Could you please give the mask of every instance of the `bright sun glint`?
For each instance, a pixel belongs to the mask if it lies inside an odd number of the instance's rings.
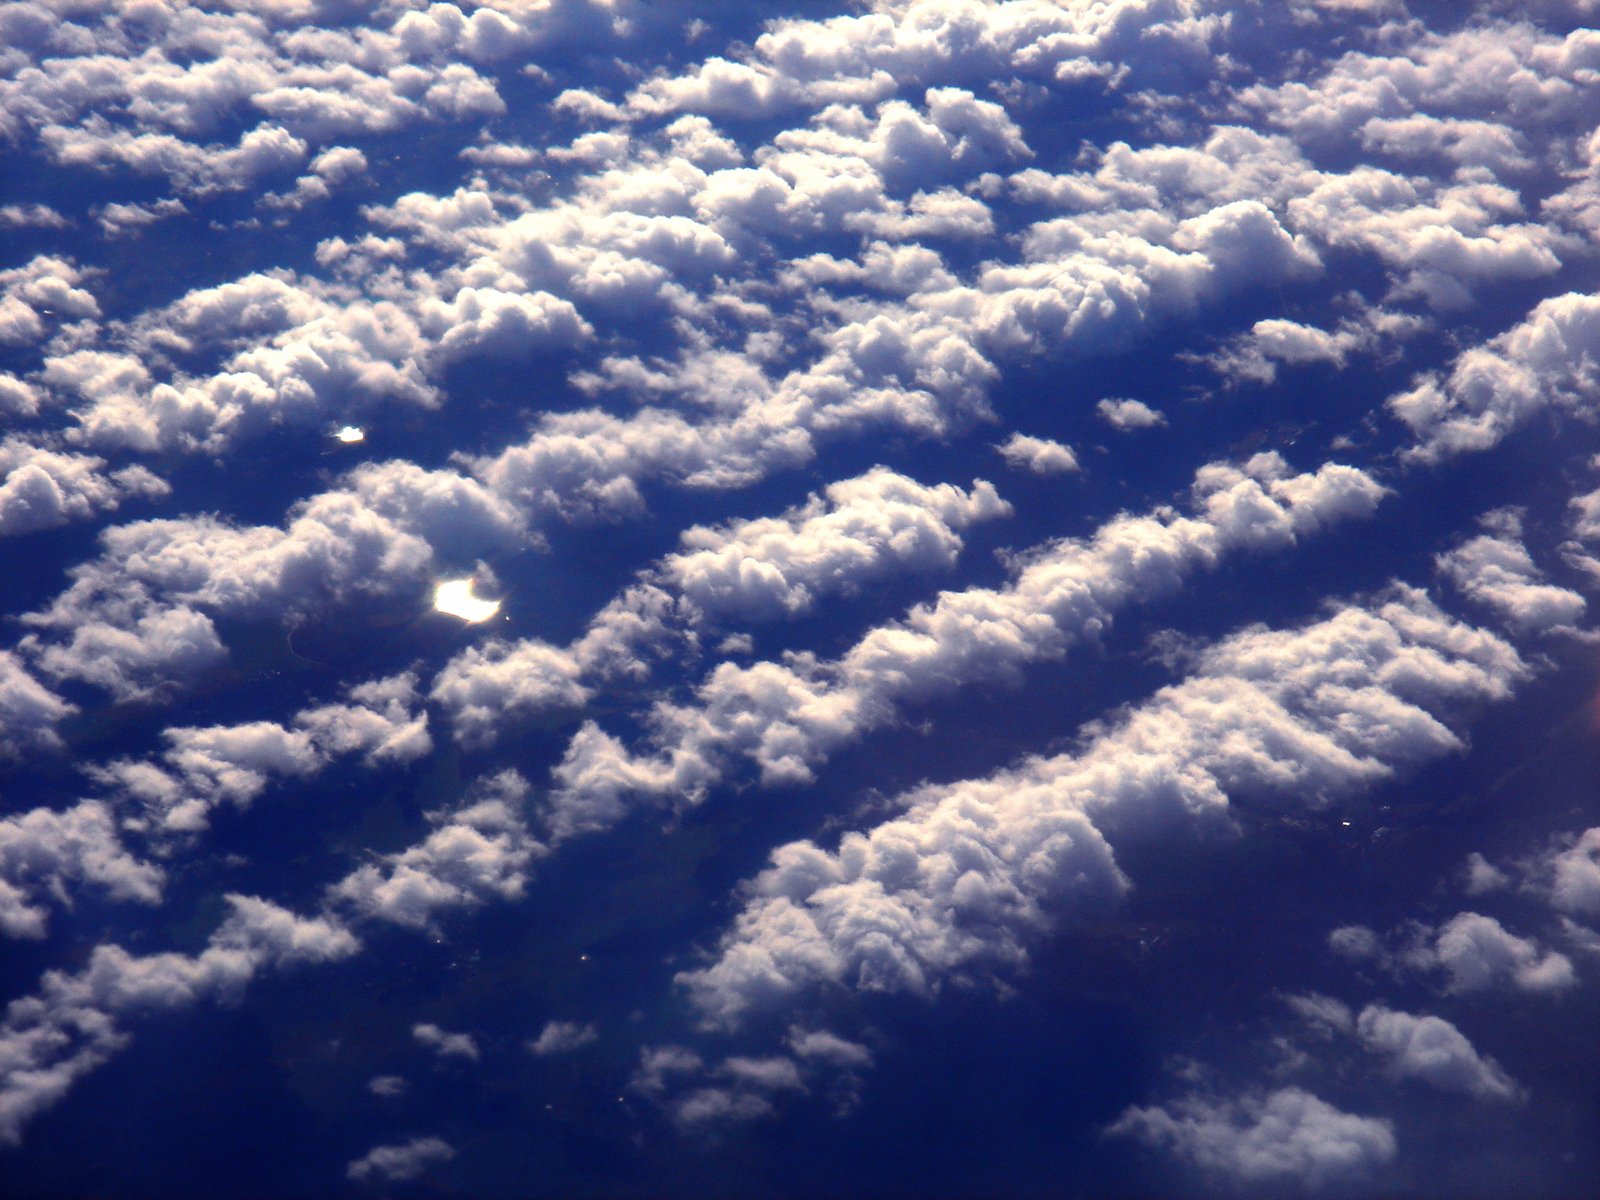
[[[337,430],[333,436],[342,443],[351,444],[362,442],[366,435],[362,428],[351,425],[347,425]]]
[[[458,617],[470,623],[477,623],[488,619],[497,614],[501,607],[501,601],[484,599],[474,595],[472,578],[466,578],[440,583],[436,588],[434,595],[434,607],[438,611]]]

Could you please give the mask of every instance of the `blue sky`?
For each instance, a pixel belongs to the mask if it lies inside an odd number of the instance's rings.
[[[1583,1196],[1600,1182],[1592,1011],[1600,974],[1600,704],[1590,600],[1600,582],[1600,132],[1600,43],[1593,2],[897,0],[851,5],[154,2],[0,7],[0,982],[0,1159],[9,1195]]]

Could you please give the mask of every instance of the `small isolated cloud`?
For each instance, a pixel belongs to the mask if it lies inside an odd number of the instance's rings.
[[[995,447],[1009,466],[1042,475],[1069,473],[1079,470],[1079,464],[1071,448],[1055,441],[1014,432],[1007,440]]]
[[[462,1059],[476,1062],[481,1055],[478,1046],[471,1034],[450,1032],[433,1023],[420,1023],[412,1027],[412,1036],[417,1043],[432,1050],[441,1059]]]
[[[595,1025],[570,1021],[553,1020],[547,1024],[536,1039],[532,1039],[528,1044],[529,1051],[538,1056],[545,1057],[569,1054],[597,1041],[599,1036]]]
[[[1337,954],[1352,961],[1368,961],[1396,975],[1443,973],[1445,992],[1457,994],[1480,992],[1508,987],[1530,993],[1554,993],[1576,985],[1577,979],[1571,961],[1560,952],[1543,947],[1537,940],[1514,935],[1493,917],[1464,911],[1437,928],[1412,921],[1383,938],[1365,926],[1344,926],[1329,933],[1328,946]]]
[[[1129,398],[1120,399],[1106,398],[1096,403],[1096,413],[1104,421],[1115,429],[1123,432],[1162,427],[1168,423],[1164,414],[1141,401]]]
[[[372,1078],[367,1085],[368,1091],[375,1096],[387,1099],[397,1098],[406,1094],[410,1086],[406,1079],[397,1075],[380,1075]]]
[[[1188,1165],[1229,1184],[1316,1187],[1354,1182],[1366,1178],[1394,1159],[1398,1148],[1391,1121],[1346,1113],[1301,1088],[1287,1087],[1263,1096],[1246,1096],[1234,1099],[1194,1096],[1161,1107],[1129,1108],[1108,1131],[1111,1135],[1130,1137],[1169,1154]]]
[[[1360,1013],[1355,1029],[1365,1048],[1386,1058],[1388,1071],[1396,1078],[1418,1080],[1445,1091],[1455,1092],[1492,1102],[1517,1102],[1524,1097],[1521,1089],[1494,1060],[1481,1056],[1456,1026],[1438,1016],[1417,1016],[1370,1004]]]
[[[347,1168],[347,1177],[354,1181],[369,1183],[402,1182],[416,1179],[435,1166],[448,1161],[455,1156],[455,1151],[448,1143],[437,1137],[419,1137],[403,1143],[377,1146],[359,1159],[352,1161]]]

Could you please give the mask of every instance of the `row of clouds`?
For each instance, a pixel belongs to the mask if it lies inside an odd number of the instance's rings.
[[[1088,348],[1127,340],[1155,316],[1184,314],[1215,294],[1320,270],[1319,250],[1371,254],[1395,275],[1394,296],[1446,307],[1467,302],[1478,285],[1551,274],[1584,243],[1552,222],[1523,221],[1516,163],[1443,180],[1368,165],[1344,173],[1316,168],[1296,140],[1219,123],[1199,145],[1111,146],[1090,169],[1055,174],[1031,167],[1007,178],[982,171],[1030,157],[1021,129],[1002,106],[947,86],[927,89],[919,107],[897,98],[868,107],[830,107],[747,156],[697,112],[650,133],[624,127],[608,154],[552,205],[519,195],[515,180],[470,182],[452,196],[411,195],[369,213],[390,235],[326,247],[348,281],[249,277],[189,296],[147,322],[68,338],[20,388],[70,406],[84,439],[102,448],[212,447],[276,421],[395,400],[437,403],[436,373],[460,354],[585,340],[610,313],[651,307],[689,319],[714,341],[799,303],[829,318],[807,365],[771,379],[765,361],[776,349],[728,351],[742,362],[724,404],[743,406],[746,429],[719,433],[665,412],[609,423],[597,412],[576,414],[482,468],[525,501],[632,503],[641,473],[725,481],[808,456],[810,437],[838,426],[886,419],[914,429],[938,429],[974,407],[994,371],[990,361],[1048,346]],[[1326,128],[1299,111],[1337,103],[1344,138],[1374,121],[1448,121],[1387,113],[1472,108],[1489,93],[1463,77],[1532,97],[1518,116],[1562,132],[1575,129],[1593,47],[1580,33],[1563,39],[1520,26],[1492,46],[1479,31],[1426,37],[1405,55],[1349,55],[1317,83],[1246,92],[1240,113],[1277,112],[1295,137]],[[823,255],[796,257],[782,274],[790,306],[774,305],[766,272],[712,295],[706,285],[785,250],[784,237],[839,228],[869,234],[864,218],[947,214],[924,231],[901,226],[894,237],[992,235],[995,190],[1056,211],[1023,230],[1021,261],[983,263],[963,282],[931,247],[864,246],[862,266]],[[151,330],[172,328],[193,351],[192,329],[226,362],[215,376],[172,373]],[[599,377],[646,393],[681,390],[692,362],[664,375],[621,362]],[[965,192],[915,191],[906,210],[896,171],[927,183],[944,170],[969,183]],[[903,294],[839,308],[839,295],[867,281]],[[974,6],[964,19],[1008,27],[1012,6]],[[828,398],[841,382],[874,389],[871,405]],[[1354,342],[1324,333],[1323,356],[1344,354]],[[444,254],[444,263],[405,270],[406,257]],[[1167,15],[1129,9],[1121,15],[1135,24]],[[929,17],[907,12],[897,30]],[[1589,151],[1560,140],[1576,161]],[[872,270],[874,254],[899,269]],[[1018,24],[1031,37],[1057,32]],[[61,264],[63,286],[78,268]]]
[[[939,1],[774,26],[745,54],[648,77],[617,101],[574,89],[556,111],[609,126],[555,151],[484,147],[465,160],[484,174],[451,196],[412,195],[370,211],[371,236],[323,245],[324,278],[269,272],[193,292],[139,319],[101,324],[92,274],[58,257],[7,274],[0,327],[38,363],[0,380],[0,403],[23,418],[71,416],[70,434],[10,442],[0,519],[9,533],[95,517],[163,486],[100,455],[222,450],[288,421],[440,403],[442,371],[466,357],[597,344],[626,312],[695,331],[675,361],[608,352],[578,385],[647,401],[626,417],[605,406],[540,419],[527,440],[432,473],[402,463],[365,467],[292,510],[281,529],[196,517],[114,527],[0,668],[7,737],[37,745],[71,708],[30,675],[151,700],[224,657],[216,618],[271,619],[420,588],[441,564],[525,542],[542,518],[637,512],[652,480],[732,488],[811,459],[821,442],[889,428],[945,436],[980,418],[998,369],[1036,352],[1111,348],[1252,287],[1317,279],[1340,254],[1369,255],[1388,275],[1391,293],[1335,329],[1261,322],[1218,365],[1236,377],[1388,350],[1426,323],[1397,309],[1453,310],[1507,281],[1547,278],[1580,258],[1594,218],[1595,143],[1582,137],[1595,39],[1514,26],[1411,38],[1397,52],[1352,52],[1312,80],[1234,94],[1193,145],[1112,146],[1064,172],[1037,166],[1024,106],[979,98],[997,75],[1093,89],[1209,75],[1230,33],[1226,14],[1178,0],[1071,6]],[[919,991],[1012,969],[1055,914],[1127,887],[1112,850],[1144,813],[1210,811],[1237,792],[1317,804],[1455,744],[1455,704],[1503,696],[1524,670],[1511,648],[1404,593],[1293,633],[1247,635],[1208,652],[1194,676],[1071,755],[916,797],[908,814],[825,849],[803,843],[781,849],[712,964],[684,979],[700,1013],[717,1023],[826,985]],[[1161,510],[1028,556],[1004,588],[954,591],[867,635],[841,657],[717,667],[687,703],[657,706],[642,754],[590,725],[574,740],[543,821],[553,837],[613,821],[634,797],[693,797],[743,756],[773,782],[796,779],[913,699],[1059,655],[1136,600],[1242,549],[1286,549],[1323,524],[1369,513],[1382,490],[1369,474],[1334,466],[1298,477],[1269,457],[1201,471],[1189,511]],[[112,12],[68,53],[60,16],[22,4],[8,52],[46,62],[8,79],[16,128],[57,164],[151,172],[193,202],[266,173],[284,179],[283,206],[361,174],[330,139],[495,112],[490,44],[515,50],[536,35],[492,7],[410,11],[376,32],[278,28],[278,14],[157,12],[138,30]],[[994,489],[927,486],[884,472],[833,485],[799,511],[697,532],[602,615],[575,647],[493,642],[450,663],[430,691],[464,741],[487,739],[508,711],[579,705],[663,632],[790,614],[903,569],[948,570],[969,523],[1003,513]],[[105,947],[83,975],[58,975],[7,1014],[7,1132],[115,1047],[124,1014],[225,993],[267,965],[352,951],[344,926],[243,903],[201,955],[135,958]],[[177,734],[152,762],[108,767],[125,804],[181,831],[337,754],[423,746],[414,691],[401,701],[351,696],[346,716]],[[1593,296],[1547,299],[1521,323],[1390,403],[1424,460],[1489,447],[1539,411],[1581,411],[1594,391]],[[545,846],[531,830],[525,785],[505,782],[436,815],[418,845],[364,864],[328,891],[331,910],[426,930],[457,909],[519,897]],[[1268,1163],[1253,1178],[1295,1178],[1394,1156],[1389,1127],[1294,1090],[1140,1119],[1148,1136],[1190,1154]],[[766,1111],[772,1097],[861,1069],[864,1049],[794,1027],[782,1056],[663,1059],[639,1078],[698,1080],[675,1104],[684,1122]],[[17,878],[94,883],[123,899],[148,900],[160,879],[116,846],[104,802],[7,824]],[[1523,631],[1570,625],[1582,603],[1542,582],[1505,521],[1446,555],[1443,573]],[[1474,954],[1540,980],[1561,975],[1549,952],[1454,922],[1404,952],[1454,980]],[[1429,1019],[1369,1005],[1348,1023],[1369,1051],[1416,1075],[1419,1043],[1466,1071],[1467,1054]],[[374,1150],[352,1177],[401,1178],[449,1155],[435,1138]],[[580,172],[553,205],[518,190],[515,170],[535,162]],[[749,153],[725,132],[752,111],[796,122]],[[960,269],[962,243],[1017,232],[1012,257]],[[1012,438],[1008,459],[1065,470],[1070,450]],[[211,71],[173,63],[195,36],[227,51]],[[217,142],[210,123],[230,105],[260,126]],[[616,20],[616,13],[559,4],[526,20]],[[859,240],[855,255],[802,253],[818,233]],[[1315,166],[1353,148],[1385,164],[1343,172]],[[43,929],[37,897],[18,894],[16,932]],[[1559,874],[1586,895],[1581,839]],[[1014,225],[1015,204],[1039,206],[1042,218]],[[1151,424],[1124,404],[1107,420]],[[1541,171],[1572,171],[1552,195]],[[1482,120],[1494,103],[1516,124]]]

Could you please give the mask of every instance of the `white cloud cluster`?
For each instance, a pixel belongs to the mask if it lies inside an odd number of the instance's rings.
[[[93,272],[85,271],[69,260],[40,254],[22,266],[0,271],[0,346],[32,345],[43,341],[53,329],[70,320],[90,319],[100,316],[100,307],[93,294],[81,285],[92,280]]]
[[[92,777],[114,789],[119,802],[128,808],[127,825],[156,835],[195,834],[207,828],[213,811],[224,804],[247,808],[274,780],[311,777],[337,756],[362,754],[368,766],[411,762],[433,749],[413,673],[404,673],[349,688],[345,703],[316,706],[296,714],[290,727],[269,721],[205,727],[174,727],[163,731],[168,746],[157,761],[125,758],[88,770]]]
[[[76,707],[41,684],[15,655],[0,649],[0,757],[15,757],[29,750],[58,747],[61,743],[54,726],[76,711]]]
[[[470,1034],[446,1031],[434,1023],[420,1023],[413,1026],[412,1031],[413,1038],[421,1045],[431,1050],[441,1059],[453,1058],[477,1061],[481,1055],[477,1042]]]
[[[132,498],[160,498],[170,494],[170,486],[142,466],[132,465],[105,472],[106,460],[94,456],[54,450],[17,434],[0,441],[0,537],[36,532],[117,509],[125,501]]]
[[[1187,574],[1213,565],[1226,553],[1287,547],[1323,525],[1370,514],[1383,489],[1359,470],[1332,464],[1295,476],[1279,456],[1265,453],[1240,467],[1214,463],[1197,473],[1193,494],[1200,514],[1191,517],[1170,509],[1112,520],[1090,539],[1055,542],[1018,559],[1015,580],[1005,588],[950,591],[893,623],[873,629],[837,660],[825,662],[800,654],[783,663],[722,664],[699,686],[694,704],[658,703],[651,717],[656,753],[635,756],[591,722],[575,736],[556,775],[560,788],[552,797],[551,829],[558,836],[609,825],[627,809],[630,796],[694,798],[720,776],[732,757],[753,758],[767,782],[801,781],[836,748],[893,719],[900,704],[982,680],[1011,680],[1029,663],[1061,657],[1075,642],[1100,632],[1128,603],[1174,590]]]
[[[354,1181],[377,1184],[406,1182],[420,1177],[433,1167],[454,1158],[455,1149],[442,1139],[432,1136],[415,1138],[403,1143],[376,1146],[361,1158],[352,1161],[347,1168],[347,1177]]]
[[[1386,1068],[1395,1078],[1419,1080],[1437,1088],[1495,1102],[1515,1102],[1524,1098],[1522,1090],[1493,1059],[1480,1056],[1467,1038],[1452,1023],[1431,1015],[1418,1016],[1371,1004],[1361,1011],[1356,1023],[1357,1034],[1367,1049],[1386,1058]]]
[[[1387,1074],[1395,1080],[1417,1080],[1436,1088],[1493,1103],[1519,1102],[1526,1097],[1522,1090],[1493,1059],[1481,1055],[1454,1024],[1436,1015],[1417,1015],[1397,1011],[1380,1004],[1369,1004],[1356,1015],[1346,1004],[1327,996],[1312,993],[1285,996],[1285,1001],[1323,1040],[1335,1034],[1354,1039],[1364,1050],[1379,1057]]]
[[[547,1023],[538,1036],[528,1042],[528,1050],[540,1058],[571,1054],[598,1040],[598,1031],[592,1023],[554,1020]]]
[[[228,895],[231,912],[197,955],[161,953],[138,957],[113,944],[98,945],[78,972],[48,971],[35,993],[10,1002],[0,1025],[0,1143],[16,1144],[28,1119],[59,1101],[76,1080],[98,1066],[127,1043],[117,1018],[143,1011],[186,1007],[204,1000],[233,998],[261,971],[299,963],[334,961],[350,956],[359,948],[355,937],[331,919],[301,917],[255,896]]]
[[[1113,1135],[1130,1137],[1176,1156],[1186,1164],[1233,1186],[1319,1187],[1365,1181],[1395,1158],[1399,1147],[1390,1120],[1346,1113],[1299,1087],[1288,1087],[1266,1094],[1229,1098],[1193,1096],[1164,1107],[1129,1108],[1107,1131]]]
[[[1365,926],[1343,926],[1329,933],[1329,945],[1338,954],[1356,961],[1370,961],[1393,973],[1445,974],[1444,990],[1455,995],[1510,987],[1523,992],[1551,994],[1566,990],[1578,982],[1571,960],[1556,950],[1543,948],[1537,940],[1512,934],[1497,919],[1475,912],[1461,912],[1437,928],[1413,922],[1401,927],[1386,940]]]
[[[1379,352],[1421,331],[1427,321],[1414,315],[1363,306],[1356,314],[1341,318],[1332,330],[1284,318],[1266,318],[1256,321],[1248,332],[1230,339],[1219,350],[1203,359],[1230,384],[1248,382],[1268,386],[1276,381],[1281,367],[1325,362],[1342,369],[1353,354]]]
[[[1473,538],[1437,559],[1439,571],[1469,598],[1495,611],[1514,629],[1521,633],[1571,630],[1581,621],[1587,608],[1584,598],[1577,592],[1545,582],[1544,574],[1538,569],[1522,542],[1520,518],[1515,512],[1501,511],[1485,519],[1491,531]]]
[[[924,571],[952,566],[962,544],[959,534],[972,522],[1008,515],[1010,508],[986,481],[976,481],[969,493],[949,484],[927,487],[883,467],[861,476],[829,485],[821,496],[779,518],[738,521],[719,527],[694,527],[681,534],[682,550],[666,557],[660,567],[661,582],[712,618],[729,612],[748,618],[777,613],[795,614],[810,610],[818,596],[853,592],[896,570]]]
[[[712,1063],[687,1046],[644,1046],[628,1089],[663,1107],[680,1127],[690,1131],[732,1122],[750,1121],[774,1115],[779,1099],[819,1092],[830,1100],[836,1115],[846,1115],[856,1104],[860,1072],[873,1063],[869,1048],[824,1030],[790,1026],[784,1041],[786,1053],[757,1056],[732,1054]]]
[[[1015,432],[996,448],[1009,466],[1041,475],[1049,475],[1075,472],[1080,469],[1076,456],[1070,447],[1052,440]]]
[[[1402,590],[1372,608],[1349,606],[1304,630],[1248,630],[1203,652],[1191,679],[1163,690],[1074,753],[1035,761],[989,778],[925,789],[902,799],[903,814],[865,832],[847,833],[831,853],[806,840],[782,847],[748,888],[748,899],[709,965],[679,976],[707,1024],[728,1026],[822,984],[929,994],[946,978],[980,977],[1021,961],[1027,942],[1058,914],[1119,897],[1128,885],[1107,842],[1155,821],[1194,820],[1225,812],[1231,798],[1255,794],[1311,808],[1390,775],[1398,767],[1457,749],[1461,742],[1439,718],[1465,702],[1503,698],[1526,670],[1511,647],[1489,633],[1452,621],[1416,591]],[[1469,980],[1473,929],[1460,924],[1441,937],[1437,954]],[[1556,958],[1520,963],[1529,980],[1555,980]]]
[[[494,62],[573,35],[606,36],[618,30],[612,7],[575,0],[536,5],[507,2],[470,5],[399,6],[377,13],[372,27],[354,27],[312,4],[240,4],[220,11],[180,0],[162,0],[130,13],[124,6],[96,2],[59,10],[25,4],[7,21],[8,76],[0,88],[0,136],[17,143],[31,136],[57,166],[119,167],[164,177],[176,188],[195,193],[246,186],[259,176],[289,171],[307,158],[310,145],[353,134],[384,135],[420,123],[488,118],[505,110],[490,70]],[[248,126],[235,145],[210,140],[229,124]]]
[[[1001,517],[1011,510],[990,484],[979,479],[968,492],[949,484],[929,486],[881,467],[830,485],[822,493],[776,517],[747,519],[687,529],[680,537],[681,548],[647,569],[593,619],[585,633],[566,649],[532,639],[511,643],[495,640],[462,651],[435,676],[430,698],[445,708],[459,738],[471,742],[489,741],[509,717],[581,707],[591,696],[591,685],[614,675],[642,675],[641,650],[671,634],[730,619],[752,621],[808,612],[819,597],[848,595],[898,571],[929,571],[951,567],[962,546],[961,533],[973,522]]]
[[[755,41],[749,55],[733,60],[716,56],[680,75],[661,74],[644,82],[627,100],[638,113],[690,111],[712,114],[776,113],[793,108],[877,98],[901,87],[984,82],[998,78],[1024,77],[1065,83],[1137,81],[1145,71],[1209,65],[1208,42],[1225,24],[1193,0],[1118,0],[1110,4],[1058,4],[1021,0],[880,0],[864,12],[818,20],[777,20]]]
[[[51,678],[84,680],[124,700],[157,697],[174,684],[220,663],[226,655],[212,617],[283,622],[364,596],[385,596],[423,588],[431,579],[436,552],[467,561],[491,547],[515,545],[524,535],[519,517],[474,482],[449,471],[428,471],[409,463],[385,463],[358,468],[342,487],[294,505],[284,527],[240,527],[211,516],[128,523],[104,531],[100,556],[72,569],[72,584],[46,608],[24,619],[38,631],[23,639],[22,650]]]
[[[1113,428],[1121,432],[1163,427],[1167,424],[1166,416],[1140,400],[1129,398],[1103,398],[1096,403],[1096,414],[1105,422]]]
[[[379,856],[376,862],[360,867],[327,890],[330,901],[347,905],[363,916],[417,929],[433,929],[439,917],[453,910],[474,907],[492,899],[515,900],[523,894],[533,863],[547,852],[529,833],[523,815],[529,789],[525,779],[508,770],[484,782],[457,807],[426,814],[434,828],[424,840],[401,852]]]
[[[1571,293],[1542,300],[1522,322],[1486,343],[1461,353],[1447,373],[1426,375],[1411,389],[1388,400],[1389,410],[1410,428],[1417,440],[1409,455],[1422,462],[1437,461],[1463,453],[1486,450],[1544,411],[1566,411],[1581,417],[1589,411],[1600,389],[1595,363],[1600,360],[1600,295]]]
[[[42,938],[46,933],[48,913],[41,894],[65,898],[69,882],[94,884],[116,900],[155,904],[160,901],[166,874],[160,867],[130,854],[119,837],[111,808],[99,801],[86,801],[64,811],[39,808],[0,820],[0,933],[12,938]]]

